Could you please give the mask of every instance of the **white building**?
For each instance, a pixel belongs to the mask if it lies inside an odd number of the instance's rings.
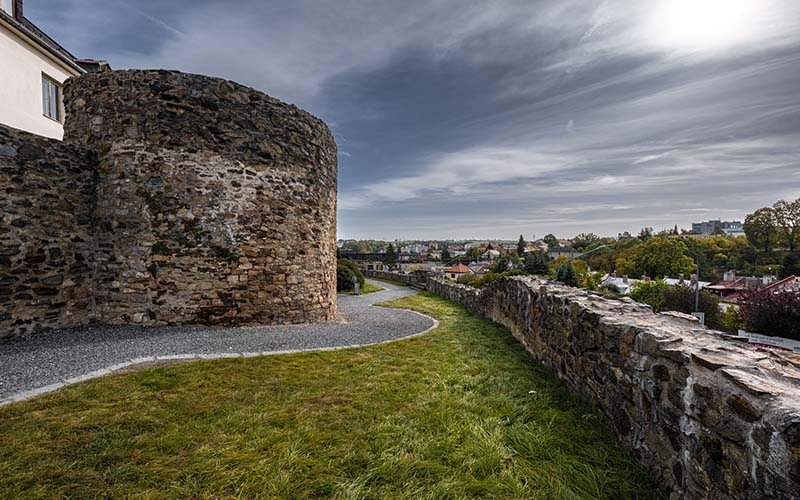
[[[0,0],[0,123],[8,126],[51,138],[62,139],[63,133],[64,111],[61,92],[61,87],[66,79],[83,73],[105,69],[107,65],[94,61],[77,59],[23,16],[23,0]]]

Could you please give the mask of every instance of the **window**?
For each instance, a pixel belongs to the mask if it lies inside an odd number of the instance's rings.
[[[60,121],[61,116],[60,115],[60,85],[55,81],[43,74],[42,77],[43,114],[53,120]]]
[[[14,0],[0,0],[0,8],[8,14],[12,16],[14,15]]]

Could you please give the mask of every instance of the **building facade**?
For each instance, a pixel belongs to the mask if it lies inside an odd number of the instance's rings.
[[[710,235],[716,232],[721,232],[728,236],[740,236],[744,234],[743,225],[742,221],[730,221],[712,220],[709,221],[692,224],[692,233],[707,235]]]
[[[0,123],[15,128],[46,137],[61,139],[63,135],[64,109],[62,97],[62,85],[66,79],[99,69],[102,65],[95,61],[79,60],[24,17],[22,0],[0,0],[0,97]]]

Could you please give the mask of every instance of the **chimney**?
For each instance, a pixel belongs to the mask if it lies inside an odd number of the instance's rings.
[[[613,271],[611,275],[612,278],[616,278],[617,276],[617,275],[616,271]]]
[[[683,285],[684,283],[685,274],[684,273],[680,273],[679,276],[679,285]]]
[[[692,285],[696,285],[698,282],[698,277],[696,274],[692,274],[690,277],[691,286]]]
[[[724,281],[731,281],[735,279],[736,279],[736,274],[735,270],[730,270],[726,272],[725,271],[723,278]]]
[[[628,277],[629,276],[625,275],[623,277],[623,282],[624,284],[628,284],[629,282]]]
[[[641,280],[641,281],[646,282],[650,282],[651,280],[651,278],[646,275],[642,275]]]
[[[23,16],[23,0],[12,0],[14,4],[13,13],[14,11],[14,18],[20,21],[22,20]]]

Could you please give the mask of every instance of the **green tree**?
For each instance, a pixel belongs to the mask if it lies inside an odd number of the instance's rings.
[[[448,248],[447,245],[444,245],[441,253],[441,257],[442,261],[448,261],[452,258]]]
[[[543,242],[547,244],[548,245],[548,249],[551,250],[558,247],[559,245],[559,240],[552,234],[548,234],[543,238]]]
[[[695,311],[695,302],[696,292],[694,288],[689,286],[671,286],[665,289],[663,310],[668,311],[675,311],[690,314]],[[720,301],[718,297],[704,290],[700,290],[697,296],[699,300],[699,311],[704,313],[705,317],[705,324],[713,328],[719,325],[720,310],[719,305]]]
[[[397,254],[393,244],[390,243],[388,246],[384,256],[384,263],[391,265],[397,263]]]
[[[499,274],[508,271],[509,265],[509,259],[505,255],[501,255],[492,267],[491,272]]]
[[[477,247],[473,247],[468,249],[465,256],[468,260],[473,261],[475,261],[479,259],[481,253],[479,248]]]
[[[653,235],[654,231],[652,227],[646,227],[641,229],[638,238],[643,241],[646,241],[653,237]]]
[[[766,207],[758,210],[746,217],[744,225],[744,230],[748,240],[755,246],[762,249],[765,254],[769,254],[771,248],[775,244],[779,234],[778,225],[774,208]]]
[[[791,252],[795,252],[800,242],[800,199],[790,202],[780,200],[773,206],[775,217],[775,223],[783,241]]]
[[[520,235],[517,245],[517,254],[519,257],[523,257],[525,253],[526,245],[525,239],[524,239],[523,235]]]
[[[781,276],[784,278],[792,276],[800,276],[800,254],[796,253],[787,253],[784,257],[782,264]]]
[[[524,269],[527,274],[546,274],[550,271],[548,266],[549,260],[548,255],[542,251],[526,253],[524,263]]]
[[[665,299],[665,293],[669,286],[663,281],[658,279],[650,282],[642,282],[635,286],[628,296],[634,300],[651,306],[654,312],[658,313],[663,310]]]
[[[644,275],[656,278],[667,276],[675,276],[681,273],[688,275],[692,273],[695,267],[693,259],[685,255],[687,249],[684,243],[678,239],[674,239],[666,237],[655,237],[646,241],[634,249],[631,255],[630,262],[631,267],[626,274],[639,276]]]
[[[589,274],[587,273],[581,281],[581,286],[586,289],[592,291],[597,291],[601,287],[602,283],[602,277],[599,273]]]
[[[558,268],[556,275],[556,280],[561,282],[567,285],[575,287],[579,286],[579,280],[571,261],[567,261],[567,262]]]
[[[577,235],[574,239],[573,248],[580,250],[585,249],[594,243],[600,241],[600,237],[599,237],[593,233],[582,233]]]

